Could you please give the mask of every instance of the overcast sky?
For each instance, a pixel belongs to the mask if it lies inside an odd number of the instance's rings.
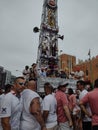
[[[32,29],[36,26],[40,27],[41,21],[41,20],[43,0],[0,0],[0,66],[2,66],[6,69],[11,70],[12,74],[19,75],[26,65],[32,66],[32,63],[36,62],[37,54],[37,50],[39,42],[39,33],[35,34]],[[63,50],[63,53],[70,54],[76,56],[77,59],[81,59],[85,60],[88,59],[88,52],[90,48],[91,50],[91,55],[92,57],[98,55],[98,0],[58,0],[58,18],[59,30],[59,34],[64,35],[64,39],[63,41],[59,39],[58,42],[59,46],[59,50]]]

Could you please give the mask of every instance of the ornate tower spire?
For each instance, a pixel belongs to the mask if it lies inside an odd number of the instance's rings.
[[[39,43],[37,59],[37,64],[39,68],[44,67],[46,67],[52,70],[52,72],[55,71],[56,68],[58,68],[58,38],[62,39],[63,41],[63,36],[62,36],[58,34],[59,30],[58,25],[58,13],[57,0],[44,0],[41,21],[40,29],[39,30],[36,26],[34,29],[34,32],[40,32],[39,37]]]

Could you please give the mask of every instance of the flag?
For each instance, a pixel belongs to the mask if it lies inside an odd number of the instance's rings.
[[[88,53],[89,57],[91,55],[90,48]]]
[[[64,51],[60,50],[60,53]]]

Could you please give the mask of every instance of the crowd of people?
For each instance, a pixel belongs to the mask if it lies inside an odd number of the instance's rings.
[[[66,69],[65,71],[62,69],[58,70],[60,69],[54,69],[54,70],[48,67],[41,66],[43,67],[39,68],[38,68],[36,63],[33,63],[30,68],[27,64],[25,67],[22,73],[23,73],[24,78],[27,80],[32,80],[30,79],[37,80],[38,77],[45,77],[43,78],[48,77],[58,77],[68,79],[73,79],[80,80],[78,79],[84,80],[84,72],[82,70],[78,69],[74,72],[75,71],[73,71],[69,73]]]
[[[53,86],[48,82],[45,83],[43,87],[44,87],[45,96],[43,99],[37,92],[36,80],[32,80],[26,81],[24,77],[16,77],[13,84],[9,84],[5,85],[5,91],[2,93],[0,90],[0,119],[1,121],[0,130],[98,130],[98,113],[97,111],[98,107],[97,103],[98,95],[98,79],[96,79],[94,85],[94,89],[88,92],[85,87],[85,82],[82,80],[78,80],[76,85],[77,85],[76,91],[75,94],[72,88],[68,88],[67,93],[65,93],[68,85],[68,83],[64,82],[60,82],[58,86],[57,87],[56,91],[54,91]]]
[[[34,62],[31,66],[31,69],[29,66],[25,66],[24,70],[23,71],[23,75],[26,80],[32,80],[30,79],[37,80],[38,77],[44,77],[42,78],[49,77],[56,77],[67,78],[67,76],[65,72],[63,71],[53,70],[47,67],[45,67],[37,68],[36,62],[35,64]]]

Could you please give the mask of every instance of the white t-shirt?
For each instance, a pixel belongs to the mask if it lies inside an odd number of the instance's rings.
[[[0,96],[0,115],[1,113],[1,105],[2,99],[3,99],[5,95],[3,94],[1,95]]]
[[[75,72],[75,76],[80,77],[79,79],[84,80],[84,72],[80,70],[79,72],[77,71]]]
[[[23,108],[21,120],[20,130],[41,130],[41,128],[38,122],[35,117],[31,114],[29,110],[31,102],[34,98],[39,97],[39,95],[35,92],[29,89],[25,89],[22,93],[21,95],[23,106]]]
[[[3,100],[1,102],[1,111],[0,118],[5,117],[10,117],[10,120],[11,130],[21,130],[19,129],[20,123],[20,117],[22,109],[22,106],[20,101],[16,96],[11,93],[9,93],[3,96]]]
[[[88,92],[88,91],[84,89],[83,91],[80,91],[79,99],[81,100]]]
[[[43,112],[45,110],[49,111],[49,114],[47,119],[46,126],[48,128],[55,127],[53,126],[57,125],[57,116],[56,112],[57,104],[56,98],[51,94],[50,94],[46,96],[45,97],[43,101]]]
[[[88,92],[88,91],[84,89],[81,93],[80,91],[79,99],[81,100]],[[84,122],[91,121],[91,117],[90,119],[86,114],[85,117],[83,119]],[[91,112],[91,110],[89,104],[86,105],[86,109],[90,114]]]
[[[4,94],[3,94],[1,95],[0,96],[0,115],[1,113],[1,103],[4,96]],[[0,130],[3,130],[1,123],[1,117],[0,120]]]
[[[23,73],[24,78],[27,80],[29,79],[29,76],[30,72],[28,68],[28,70],[24,69],[22,73]]]

